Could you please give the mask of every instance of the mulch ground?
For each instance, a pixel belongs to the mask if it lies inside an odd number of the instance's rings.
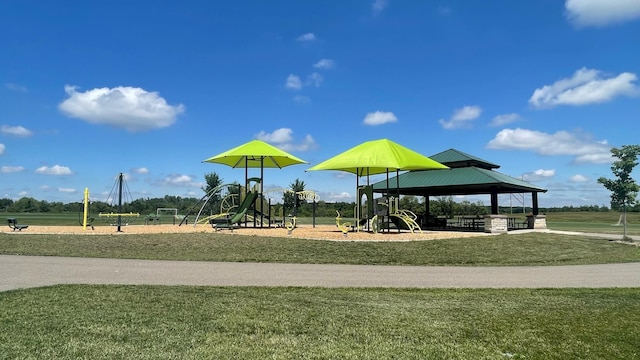
[[[318,225],[314,227],[310,225],[300,225],[290,232],[285,228],[237,228],[232,231],[227,229],[217,231],[219,233],[238,235],[284,237],[311,239],[343,241],[410,241],[482,236],[491,235],[481,232],[431,231],[414,232],[393,230],[389,232],[377,233],[362,231],[358,232],[352,231],[345,234],[334,225]],[[196,226],[190,225],[134,225],[122,226],[119,233],[116,226],[95,226],[93,230],[89,227],[85,230],[80,226],[42,226],[32,225],[27,229],[20,231],[2,230],[3,233],[24,234],[82,234],[91,235],[120,234],[125,235],[129,234],[198,233],[216,233],[216,232],[209,224]]]

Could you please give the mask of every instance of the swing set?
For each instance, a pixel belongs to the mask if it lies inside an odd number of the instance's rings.
[[[103,218],[109,224],[113,226],[117,226],[117,232],[121,232],[121,227],[125,226],[140,217],[140,214],[131,212],[127,213],[123,212],[123,190],[126,186],[124,179],[124,174],[120,173],[116,181],[108,198],[112,200],[117,196],[118,201],[117,206],[117,212],[103,213],[102,212],[98,214],[98,218]],[[93,230],[94,229],[93,222],[96,219],[90,215],[90,208],[89,189],[85,187],[82,211],[82,215],[79,221],[85,231],[88,225]]]

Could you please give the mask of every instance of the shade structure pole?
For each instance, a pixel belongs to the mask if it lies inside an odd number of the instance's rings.
[[[373,202],[373,192],[370,200],[367,196],[367,198],[370,203],[367,203],[367,223],[366,221],[367,227],[367,231],[370,231],[370,220],[369,215],[372,214],[371,209],[375,209]],[[367,187],[370,186],[370,169],[371,168],[367,167]]]
[[[264,156],[262,156],[261,159],[261,167],[260,180],[261,178],[260,185],[260,194],[258,198],[260,199],[260,226],[262,229],[263,225],[264,216],[263,201],[263,194],[264,172]],[[256,207],[254,204],[254,220],[255,218],[255,211]],[[255,226],[255,221],[254,223],[254,228]]]
[[[245,197],[248,196],[248,192],[249,190],[248,185],[249,187],[248,174],[248,156],[245,156]],[[247,227],[247,214],[245,213],[244,219],[245,227]],[[244,198],[241,200],[244,201]]]
[[[359,225],[358,227],[360,215],[361,199],[359,189],[359,179],[360,175],[359,170],[360,169],[356,168],[356,205],[354,217],[354,224],[356,224],[356,231],[359,231]]]
[[[386,189],[387,205],[388,203],[387,209],[387,213],[386,226],[387,232],[390,232],[390,217],[391,211],[390,213],[391,207],[391,202],[389,188],[389,172],[387,167],[386,172]]]
[[[396,186],[397,194],[396,192],[398,204],[399,207],[399,195],[400,197],[399,189],[400,191],[399,182],[399,169],[396,169]],[[398,232],[400,232],[400,227],[398,227]],[[396,210],[398,210],[397,208]]]
[[[117,232],[121,232],[121,228],[122,218],[121,216],[122,212],[122,202],[123,182],[123,173],[119,173],[119,184],[118,203],[118,207],[117,228]]]

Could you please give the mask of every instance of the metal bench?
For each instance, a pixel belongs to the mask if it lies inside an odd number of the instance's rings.
[[[16,230],[20,231],[29,227],[26,225],[18,224],[17,219],[15,218],[7,218],[8,222],[8,226],[14,231]]]

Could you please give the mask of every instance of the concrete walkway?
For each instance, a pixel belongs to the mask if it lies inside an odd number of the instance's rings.
[[[87,258],[0,255],[0,291],[63,284],[124,284],[234,286],[302,286],[325,287],[386,287],[409,288],[541,288],[586,287],[592,288],[609,287],[640,287],[640,263],[566,266],[468,267],[334,265],[206,262],[134,260]]]
[[[569,231],[555,230],[547,229],[524,229],[520,230],[511,231],[508,233],[520,234],[529,232],[544,233],[550,233],[570,235],[577,235],[604,239],[613,240],[622,240],[623,237],[622,234],[616,234],[594,233],[581,232]],[[627,237],[636,242],[640,242],[640,236],[636,235],[628,235]]]

